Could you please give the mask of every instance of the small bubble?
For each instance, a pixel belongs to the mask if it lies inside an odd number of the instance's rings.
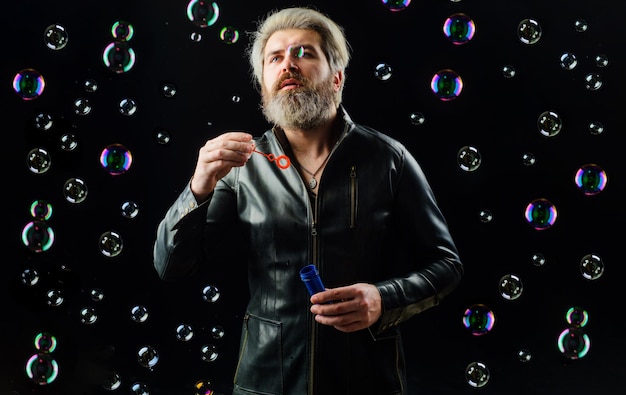
[[[115,41],[108,44],[103,51],[102,59],[106,68],[117,74],[122,74],[128,72],[134,67],[136,60],[135,51],[126,42]]]
[[[125,21],[121,20],[117,21],[112,25],[111,32],[113,38],[118,41],[125,42],[131,40],[134,35],[134,29],[133,25]]]
[[[219,17],[219,8],[217,3],[201,0],[190,0],[187,6],[187,16],[190,21],[201,28],[205,28],[215,24]]]
[[[481,222],[486,223],[488,223],[492,221],[493,219],[493,215],[491,211],[489,210],[481,210],[479,213],[479,217]]]
[[[70,178],[65,182],[63,191],[65,197],[68,202],[77,204],[82,202],[86,199],[88,192],[87,187],[85,183],[82,179],[78,178]]]
[[[586,254],[581,260],[579,265],[582,276],[587,280],[593,281],[599,279],[603,275],[604,271],[604,264],[602,259],[599,255],[593,254]]]
[[[516,75],[516,71],[513,65],[504,65],[502,68],[502,72],[504,77],[507,78],[512,78]]]
[[[109,145],[102,150],[100,157],[100,164],[109,174],[114,176],[123,174],[129,170],[132,164],[132,155],[129,149],[123,145],[118,143],[114,143]]]
[[[121,236],[117,232],[113,231],[107,231],[100,235],[99,242],[99,247],[100,251],[104,256],[109,257],[115,257],[119,255],[122,251],[123,247],[123,242]]]
[[[410,121],[413,125],[420,125],[424,124],[425,120],[425,117],[423,113],[419,112],[413,112],[409,115]]]
[[[565,70],[572,70],[577,66],[578,62],[577,58],[575,54],[568,52],[564,52],[560,57],[560,66]]]
[[[396,12],[404,10],[408,7],[411,1],[412,0],[382,0],[382,4],[388,9],[393,12]]]
[[[578,306],[573,307],[569,308],[565,315],[565,319],[568,324],[574,327],[580,328],[585,327],[589,320],[589,315],[586,309]]]
[[[590,122],[588,126],[588,131],[589,129],[590,134],[595,135],[599,135],[603,133],[604,131],[604,126],[599,122]]]
[[[215,361],[218,357],[219,355],[216,346],[212,344],[208,344],[202,346],[200,351],[202,360],[206,361],[207,362],[211,362]]]
[[[575,172],[574,181],[578,189],[588,196],[595,195],[603,191],[607,184],[608,178],[604,170],[599,165],[591,163],[582,166]]]
[[[549,228],[554,225],[557,217],[557,211],[555,206],[548,200],[543,198],[539,198],[534,200],[527,205],[524,214],[526,220],[531,226],[537,230],[544,230]]]
[[[39,220],[35,220],[26,224],[22,231],[22,241],[24,245],[34,252],[38,253],[48,251],[54,243],[55,239],[55,234],[52,228],[44,221]]]
[[[119,103],[119,112],[123,115],[130,116],[136,113],[136,112],[138,108],[137,104],[135,100],[130,98],[123,98]]]
[[[133,219],[131,218],[135,218],[138,215],[139,211],[138,204],[133,201],[126,201],[122,203],[121,208],[121,212],[123,217]]]
[[[536,253],[532,255],[531,260],[534,266],[536,266],[541,267],[545,265],[546,261],[546,259],[544,255],[540,253]]]
[[[53,383],[57,379],[59,372],[59,367],[57,362],[50,354],[44,353],[36,353],[29,358],[26,363],[26,374],[31,381],[38,385],[43,386]]]
[[[28,169],[33,173],[37,174],[41,174],[45,173],[50,169],[51,165],[51,158],[47,150],[43,148],[35,148],[30,150],[27,156],[27,161]]]
[[[390,79],[392,75],[392,70],[391,66],[385,63],[380,63],[375,66],[374,76],[375,75],[379,80],[384,81],[385,81]]]
[[[457,156],[457,162],[461,170],[468,172],[472,172],[477,170],[480,167],[482,159],[479,151],[476,147],[472,146],[464,146],[458,151]]]
[[[463,82],[460,76],[455,71],[448,69],[438,71],[432,78],[430,84],[431,90],[441,101],[449,101],[458,97],[463,89]]]
[[[474,21],[467,15],[463,13],[455,13],[444,20],[443,28],[443,32],[447,39],[456,45],[462,45],[467,43],[472,40],[476,31],[476,27]]]
[[[606,67],[609,63],[608,57],[604,54],[597,54],[595,58],[595,62],[597,67]]]
[[[580,328],[573,327],[571,328],[567,328],[560,333],[557,340],[557,346],[562,355],[572,360],[576,360],[586,356],[590,348],[590,340],[587,334]]]
[[[465,377],[468,384],[473,387],[478,388],[484,387],[488,382],[490,378],[490,374],[489,370],[486,365],[482,362],[472,362],[466,367],[465,372]]]
[[[537,43],[540,39],[542,35],[542,30],[540,24],[536,20],[528,18],[523,20],[519,22],[518,27],[518,37],[521,42],[528,45],[533,45]]]
[[[525,166],[531,166],[535,164],[536,160],[536,159],[533,153],[531,153],[527,152],[522,155],[522,161]]]
[[[47,47],[53,50],[61,50],[67,45],[69,37],[67,31],[62,25],[54,24],[47,27],[44,33],[44,41]]]
[[[83,98],[76,98],[73,104],[75,114],[83,116],[87,115],[92,111],[92,107],[90,102],[89,99]]]
[[[523,285],[521,279],[515,274],[507,274],[500,278],[498,287],[501,295],[504,299],[509,300],[514,300],[518,299],[521,295],[523,291]]]
[[[597,73],[589,73],[584,77],[586,90],[587,89],[591,91],[595,91],[599,90],[602,86],[603,84],[602,77]]]
[[[574,23],[574,27],[577,32],[584,32],[588,30],[588,25],[585,19],[576,19]]]
[[[220,34],[220,39],[224,42],[228,44],[232,44],[236,43],[239,39],[239,31],[233,27],[231,26],[226,26],[221,29]]]
[[[139,323],[143,323],[148,319],[149,315],[148,311],[146,307],[139,305],[135,305],[131,310],[131,319],[136,322]]]
[[[194,332],[191,326],[187,324],[180,324],[176,329],[176,338],[181,341],[186,341],[184,342],[190,341],[193,337],[194,336]]]
[[[556,112],[550,111],[545,111],[539,115],[537,122],[537,126],[539,131],[543,136],[550,137],[554,137],[560,133],[563,125],[562,121],[560,117]]]
[[[473,336],[481,336],[490,332],[493,328],[495,324],[495,313],[484,304],[474,304],[465,310],[462,320],[464,326]]]
[[[95,323],[98,319],[98,317],[94,308],[89,307],[85,307],[80,310],[80,319],[83,324],[87,324],[89,325]]]
[[[530,351],[526,349],[520,349],[522,350],[518,351],[518,357],[519,361],[524,363],[527,362],[531,361],[532,357],[532,355]]]
[[[12,84],[15,93],[24,100],[32,100],[40,97],[44,90],[46,84],[42,75],[36,70],[31,68],[27,68],[20,71],[15,75]]]
[[[152,369],[158,363],[159,359],[159,353],[154,347],[149,345],[145,345],[140,348],[137,353],[137,358],[139,363],[143,366],[147,368]]]

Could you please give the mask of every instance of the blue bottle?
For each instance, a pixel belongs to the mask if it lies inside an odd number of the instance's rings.
[[[304,283],[308,291],[311,296],[317,293],[326,290],[320,278],[318,270],[315,265],[311,265],[304,266],[300,271],[300,275],[301,279]]]

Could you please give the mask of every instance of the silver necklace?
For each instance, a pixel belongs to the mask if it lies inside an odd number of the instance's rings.
[[[313,190],[317,187],[318,183],[318,182],[315,177],[325,165],[329,159],[330,155],[332,151],[331,150],[327,156],[319,167],[315,172],[311,172],[305,168],[301,165],[299,165],[300,168],[311,176],[311,177],[308,182],[308,185],[311,190]]]

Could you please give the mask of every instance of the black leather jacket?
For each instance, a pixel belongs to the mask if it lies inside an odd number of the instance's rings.
[[[153,263],[162,279],[185,277],[198,264],[219,264],[201,252],[221,246],[206,247],[216,240],[226,224],[238,223],[244,234],[242,240],[250,246],[248,272],[250,299],[243,322],[239,361],[234,380],[234,394],[330,395],[335,394],[407,394],[404,359],[399,325],[414,315],[434,306],[457,286],[463,274],[463,267],[445,221],[424,175],[415,159],[400,143],[366,126],[355,124],[341,107],[343,133],[324,170],[316,199],[311,200],[307,188],[294,165],[284,170],[262,155],[253,155],[245,166],[233,169],[218,184],[210,199],[198,206],[188,186],[170,208],[158,228]],[[382,297],[383,314],[378,322],[366,330],[346,333],[316,323],[310,312],[309,296],[299,276],[299,269],[308,264],[317,264],[325,286],[331,288],[362,282],[375,283]],[[273,130],[254,140],[257,150],[278,156],[286,153]]]

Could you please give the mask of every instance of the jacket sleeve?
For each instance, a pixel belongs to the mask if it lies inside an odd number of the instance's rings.
[[[420,166],[408,151],[403,150],[404,155],[397,167],[395,177],[397,177],[394,208],[394,218],[400,250],[394,259],[404,260],[395,263],[406,269],[401,276],[375,283],[382,297],[383,313],[377,325],[371,328],[374,333],[378,334],[407,320],[411,317],[425,310],[438,305],[442,298],[451,293],[458,285],[463,275],[464,269],[446,221],[438,206],[432,190]]]
[[[188,184],[169,208],[157,228],[156,237],[153,249],[153,264],[160,278],[167,280],[176,280],[191,275],[207,257],[206,251],[211,248],[212,243],[219,243],[220,236],[228,233],[223,231],[223,227],[233,222],[232,215],[235,209],[235,199],[231,189],[221,180],[215,190],[206,201],[198,204]]]

